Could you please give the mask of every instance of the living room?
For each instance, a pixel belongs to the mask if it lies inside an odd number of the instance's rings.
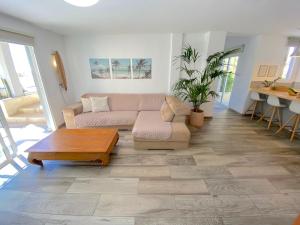
[[[63,0],[43,1],[34,0],[20,1],[2,0],[0,4],[0,55],[1,101],[0,120],[1,124],[0,177],[0,224],[60,224],[73,225],[90,224],[113,225],[212,225],[268,225],[299,224],[300,198],[300,143],[299,139],[300,107],[300,46],[299,15],[300,3],[295,0],[244,1],[240,0],[219,1],[215,0],[157,0],[149,1],[127,0]],[[23,47],[28,69],[25,75],[18,71],[11,45]],[[18,117],[21,111],[32,113],[43,119],[43,124],[36,124],[32,117],[23,119],[27,124],[10,125],[10,119]],[[28,83],[29,75],[35,88],[33,92],[17,87],[12,76]],[[9,113],[31,96],[38,96],[34,102],[8,117]],[[9,95],[2,97],[3,89],[11,90]]]

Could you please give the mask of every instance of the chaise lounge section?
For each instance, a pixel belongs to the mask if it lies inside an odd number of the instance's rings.
[[[81,102],[67,107],[63,111],[64,118],[67,128],[84,128],[107,127],[113,127],[123,129],[132,130],[134,145],[135,149],[181,149],[188,148],[191,136],[190,132],[185,123],[186,117],[190,112],[190,108],[173,96],[167,96],[163,94],[101,94],[90,93],[82,95],[82,98],[99,97],[108,97],[108,103],[110,111],[106,112],[87,112],[83,113],[83,107]],[[173,116],[170,121],[165,121],[162,115],[161,109],[163,104],[168,104]]]

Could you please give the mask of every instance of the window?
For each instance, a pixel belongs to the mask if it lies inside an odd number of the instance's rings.
[[[18,75],[19,80],[22,86],[24,94],[35,93],[36,91],[36,87],[34,82],[32,73],[29,61],[28,60],[28,56],[26,52],[26,46],[18,44],[9,43],[9,47],[13,61],[15,69]]]
[[[289,47],[288,50],[288,52],[285,63],[282,75],[282,79],[286,79],[287,80],[291,79],[293,69],[295,62],[295,58],[291,57],[292,53],[294,52],[296,48],[294,47]]]
[[[222,77],[219,81],[218,93],[219,95],[218,101],[223,104],[228,106],[234,82],[236,70],[237,68],[239,56],[233,56],[232,57],[226,58],[224,59],[223,64],[223,70],[230,72],[226,77]]]

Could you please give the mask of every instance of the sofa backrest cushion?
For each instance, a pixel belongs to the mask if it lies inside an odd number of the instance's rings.
[[[139,111],[159,111],[165,100],[166,95],[162,94],[140,94]]]
[[[109,107],[111,111],[138,111],[139,103],[139,96],[136,94],[118,94],[112,93],[114,94],[106,93],[87,93],[89,94],[85,94],[81,97],[102,97],[107,96],[108,98]]]
[[[102,97],[107,96],[108,98],[109,107],[111,111],[159,111],[165,99],[166,94],[143,94],[113,93],[89,93],[82,95],[82,98],[97,97]]]

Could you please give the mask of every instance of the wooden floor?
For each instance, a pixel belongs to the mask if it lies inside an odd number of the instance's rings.
[[[163,150],[137,151],[132,148],[131,135],[129,131],[120,132],[120,140],[112,158],[111,166],[105,168],[84,164],[78,164],[74,166],[71,162],[59,163],[50,162],[45,164],[45,168],[41,169],[37,166],[30,166],[0,190],[0,224],[45,225],[134,225],[290,225],[300,211],[300,141],[296,140],[293,144],[289,143],[286,132],[275,137],[272,131],[266,131],[266,123],[259,124],[233,112],[225,110],[219,106],[216,111],[214,119],[207,121],[205,127],[198,131],[193,133],[191,149],[185,150],[170,151]]]

